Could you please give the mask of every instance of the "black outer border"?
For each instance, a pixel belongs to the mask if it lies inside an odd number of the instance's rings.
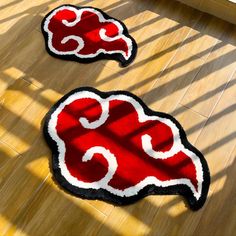
[[[45,117],[45,121],[43,129],[44,136],[52,152],[52,168],[55,178],[60,185],[69,192],[73,194],[82,198],[89,199],[98,199],[103,200],[119,205],[125,205],[130,204],[146,196],[156,194],[162,195],[166,195],[179,194],[185,197],[189,205],[192,210],[197,210],[201,208],[204,204],[206,200],[209,188],[210,182],[210,175],[207,163],[203,155],[193,146],[188,142],[186,135],[181,125],[171,115],[164,113],[151,110],[146,105],[140,98],[133,94],[126,91],[120,91],[102,92],[94,88],[90,87],[81,87],[71,91],[60,99],[48,112]],[[139,191],[137,195],[129,197],[120,197],[111,193],[106,190],[102,189],[97,190],[91,189],[85,189],[76,187],[72,185],[62,176],[61,171],[59,167],[58,160],[58,156],[59,156],[57,143],[52,139],[48,132],[48,125],[52,114],[59,106],[63,102],[70,96],[75,93],[82,91],[89,91],[95,93],[103,98],[107,98],[111,95],[119,95],[121,94],[132,97],[134,99],[142,106],[146,115],[153,116],[153,115],[169,119],[176,125],[179,130],[181,140],[184,146],[188,149],[195,153],[200,159],[202,165],[203,171],[203,176],[202,193],[200,199],[196,200],[191,190],[186,185],[182,184],[173,186],[165,187],[158,187],[154,185],[149,185]]]
[[[89,63],[104,59],[111,60],[115,60],[119,62],[121,67],[125,67],[129,65],[135,59],[137,52],[137,44],[133,37],[129,36],[128,30],[124,23],[108,15],[100,9],[88,6],[84,7],[81,7],[69,4],[64,4],[54,9],[47,14],[44,18],[41,24],[41,30],[44,36],[45,42],[45,46],[48,53],[52,56],[60,59],[74,61],[86,64]],[[131,39],[133,47],[132,49],[130,58],[127,60],[119,53],[115,53],[110,55],[108,54],[101,53],[97,56],[92,58],[81,58],[77,57],[74,55],[59,55],[51,51],[48,46],[48,34],[44,29],[44,25],[47,18],[50,14],[61,7],[72,7],[77,9],[81,9],[86,8],[94,9],[101,13],[106,20],[111,19],[118,21],[122,26],[123,28],[123,34],[127,37]]]

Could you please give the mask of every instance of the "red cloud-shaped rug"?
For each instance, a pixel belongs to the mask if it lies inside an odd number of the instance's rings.
[[[47,51],[53,56],[63,59],[77,61],[83,63],[87,63],[99,60],[100,59],[113,59],[119,61],[122,66],[126,66],[132,62],[136,56],[137,48],[136,42],[134,40],[128,33],[126,26],[121,22],[109,16],[100,10],[92,7],[78,7],[71,5],[62,5],[49,13],[44,19],[42,23],[42,29],[45,39]]]
[[[118,204],[126,204],[131,203],[149,194],[180,194],[185,196],[191,208],[197,211],[204,203],[207,196],[210,180],[208,166],[202,154],[187,141],[185,133],[179,123],[170,115],[150,110],[138,97],[130,93],[121,91],[111,92],[101,92],[92,88],[83,87],[72,91],[59,100],[51,109],[47,115],[44,127],[44,134],[53,154],[52,167],[56,180],[68,191],[83,198],[92,199],[103,199]]]

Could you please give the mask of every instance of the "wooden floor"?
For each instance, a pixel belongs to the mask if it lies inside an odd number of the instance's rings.
[[[161,0],[98,0],[94,1],[16,0],[1,0],[0,5],[0,235],[27,235],[32,236],[59,235],[166,235],[227,236],[235,235],[236,229],[236,53],[236,27],[218,19],[194,10],[175,1]],[[119,89],[130,91],[141,97],[153,109],[172,114],[185,128],[189,140],[204,153],[210,168],[212,180],[208,199],[204,207],[195,213],[188,209],[181,196],[150,196],[134,204],[123,207],[118,207],[99,201],[80,200],[62,191],[54,182],[49,167],[51,153],[44,141],[41,127],[44,116],[50,107],[62,96],[69,91],[79,86],[92,86],[104,91]],[[95,6],[102,9],[112,16],[124,21],[139,46],[137,58],[128,68],[121,69],[116,62],[101,61],[87,65],[55,59],[48,55],[44,48],[44,42],[40,29],[40,24],[44,15],[52,9],[64,3]]]

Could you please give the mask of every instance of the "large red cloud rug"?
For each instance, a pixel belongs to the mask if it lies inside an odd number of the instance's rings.
[[[121,22],[109,16],[101,10],[90,7],[79,7],[71,5],[63,5],[49,12],[42,22],[42,31],[44,35],[47,51],[53,56],[63,59],[77,61],[83,63],[87,63],[99,60],[100,59],[113,59],[119,61],[122,66],[126,66],[132,62],[136,56],[137,48],[136,42],[134,40],[128,33],[126,26]]]
[[[45,118],[44,132],[47,142],[52,151],[52,166],[55,178],[63,188],[77,196],[89,199],[100,199],[112,202],[116,204],[128,204],[151,194],[179,194],[184,196],[192,209],[196,210],[202,207],[206,199],[210,182],[210,177],[207,164],[202,154],[188,142],[184,130],[176,120],[170,115],[150,110],[139,98],[132,94],[125,91],[101,92],[93,88],[83,87],[72,91],[60,99],[51,109]]]

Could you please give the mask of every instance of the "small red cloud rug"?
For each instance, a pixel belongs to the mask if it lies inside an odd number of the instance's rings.
[[[170,115],[150,110],[138,97],[125,91],[101,92],[93,88],[83,87],[72,91],[60,99],[51,109],[45,118],[44,133],[48,144],[52,151],[52,166],[55,178],[63,188],[77,196],[89,199],[102,199],[117,204],[128,204],[151,194],[179,194],[184,196],[192,209],[196,210],[202,207],[206,199],[210,182],[210,177],[207,164],[202,154],[188,142],[184,130],[176,120]]]
[[[79,7],[71,5],[63,5],[49,12],[42,22],[42,31],[44,35],[47,50],[50,55],[63,59],[77,61],[83,63],[88,63],[96,61],[100,59],[112,59],[120,62],[121,66],[127,66],[134,60],[137,50],[137,45],[133,38],[130,36],[126,27],[123,23],[109,16],[99,9],[88,7]]]

